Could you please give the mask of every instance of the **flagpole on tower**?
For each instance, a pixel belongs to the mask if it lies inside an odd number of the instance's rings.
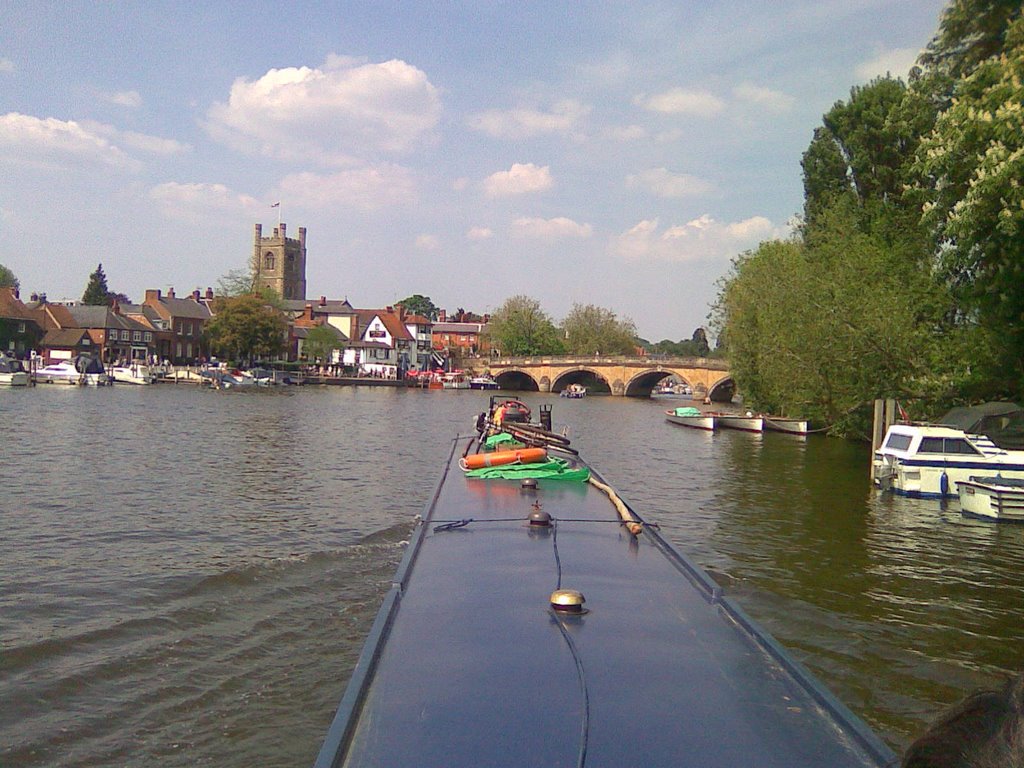
[[[272,208],[277,208],[278,212],[278,223],[280,229],[281,219],[281,205],[280,201],[271,205]]]

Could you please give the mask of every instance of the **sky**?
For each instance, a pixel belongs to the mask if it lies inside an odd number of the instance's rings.
[[[249,264],[256,222],[267,232],[283,220],[291,237],[307,228],[307,297],[347,298],[356,308],[381,308],[413,294],[427,295],[441,309],[492,312],[514,294],[533,297],[557,323],[577,304],[594,304],[631,320],[648,341],[688,339],[707,316],[733,258],[767,239],[787,236],[802,207],[801,157],[824,113],[853,88],[887,72],[903,77],[936,31],[945,0],[688,0],[613,2],[221,2],[55,2],[8,0],[0,5],[0,262],[19,278],[22,296],[44,291],[50,300],[79,299],[99,262],[112,289],[140,302],[146,289],[204,290]]]

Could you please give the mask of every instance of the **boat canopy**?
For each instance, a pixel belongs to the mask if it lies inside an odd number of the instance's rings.
[[[1005,449],[1024,449],[1024,409],[1012,402],[988,402],[974,406],[953,408],[940,419],[941,424],[957,428],[971,434],[982,434],[987,436],[998,446]]]
[[[9,357],[0,351],[0,373],[12,373],[23,372],[25,369],[21,361],[17,358]]]

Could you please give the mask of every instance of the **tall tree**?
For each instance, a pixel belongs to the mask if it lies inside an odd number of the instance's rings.
[[[89,281],[82,297],[81,302],[86,305],[92,305],[99,306],[108,305],[109,290],[106,276],[100,263],[97,268],[90,276]]]
[[[418,294],[415,294],[395,303],[402,305],[409,313],[423,316],[431,320],[437,320],[439,310],[434,304],[429,297]]]
[[[20,288],[20,284],[14,273],[4,265],[0,264],[0,287],[14,287],[16,290]]]
[[[218,296],[231,297],[238,296],[253,292],[254,286],[254,277],[251,267],[231,269],[217,280]]]
[[[325,325],[321,325],[309,329],[303,347],[307,357],[311,360],[319,360],[323,362],[331,362],[335,350],[339,349],[340,345],[338,336],[334,329]]]
[[[593,305],[575,304],[561,324],[566,351],[571,354],[591,354],[595,353],[618,355],[633,354],[637,344],[637,332],[634,322],[627,318],[620,319],[613,311]]]
[[[558,354],[565,350],[556,328],[549,316],[543,310],[537,300],[523,295],[516,295],[508,299],[492,314],[488,329],[492,347],[504,355]]]
[[[977,319],[1001,348],[998,367],[1010,376],[1006,383],[1012,393],[1024,393],[1024,190],[1021,186],[1024,168],[1024,21],[1019,17],[1006,32],[1004,52],[977,65],[969,76],[957,83],[953,104],[939,118],[933,131],[921,142],[917,165],[926,179],[930,198],[925,216],[941,244],[942,266],[963,301],[968,317]]]
[[[287,329],[287,323],[282,312],[268,303],[263,296],[256,294],[245,294],[237,297],[223,297],[214,302],[215,316],[206,326],[205,337],[212,352],[231,358],[248,361],[273,357],[284,348]]]
[[[929,69],[945,72],[954,78],[962,78],[971,74],[975,68],[988,59],[999,54],[1004,48],[1008,31],[1012,23],[1021,17],[1022,7],[1020,0],[954,0],[943,12],[938,33],[928,45],[926,51],[920,58],[921,63]]]

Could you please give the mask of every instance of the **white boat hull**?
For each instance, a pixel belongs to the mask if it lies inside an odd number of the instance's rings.
[[[715,422],[714,417],[706,416],[678,416],[671,412],[666,412],[666,418],[669,422],[683,426],[708,431],[713,431],[715,427]]]
[[[764,420],[760,417],[756,417],[736,416],[724,414],[715,414],[714,417],[715,428],[720,428],[759,433],[764,430]]]
[[[27,386],[29,382],[29,375],[27,372],[20,371],[16,372],[0,372],[0,385],[7,386]]]
[[[991,520],[1024,523],[1024,484],[1018,485],[1001,484],[999,479],[975,477],[965,481],[956,482],[962,514]]]
[[[155,377],[150,372],[148,368],[133,366],[131,367],[114,367],[109,369],[109,374],[112,380],[116,383],[124,383],[140,385],[147,385],[152,383]]]
[[[804,435],[808,434],[809,429],[807,420],[792,419],[770,416],[763,416],[763,422],[764,430],[779,432],[790,434]]]

